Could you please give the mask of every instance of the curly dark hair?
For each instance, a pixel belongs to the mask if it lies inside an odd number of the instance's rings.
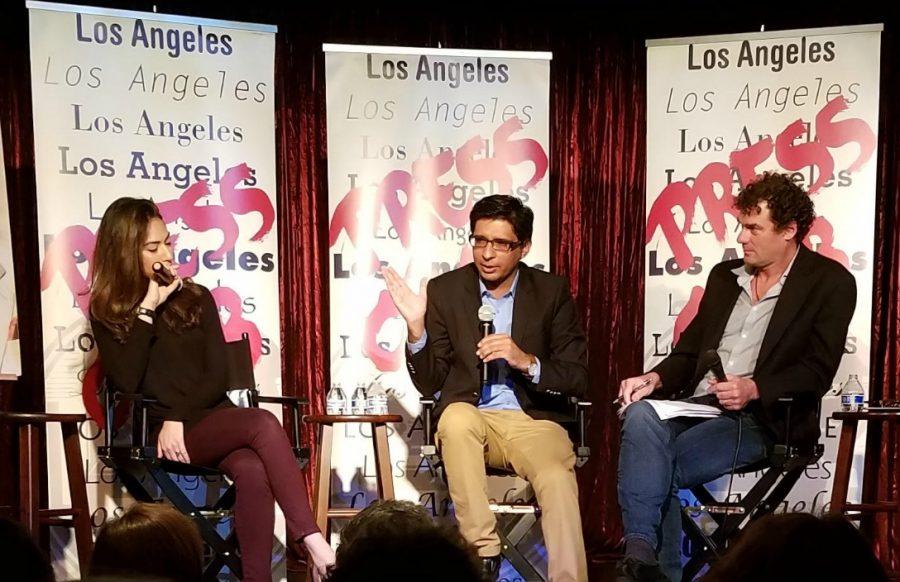
[[[760,202],[765,202],[770,212],[770,216],[778,231],[785,230],[793,221],[797,228],[796,240],[798,244],[802,243],[809,231],[815,218],[814,205],[807,192],[791,180],[787,174],[766,171],[762,176],[749,184],[741,190],[733,206],[744,214],[760,213]]]

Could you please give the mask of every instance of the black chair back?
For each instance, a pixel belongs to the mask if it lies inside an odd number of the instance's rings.
[[[250,345],[248,336],[245,333],[241,339],[225,343],[227,385],[229,390],[256,389],[256,385],[253,367]]]

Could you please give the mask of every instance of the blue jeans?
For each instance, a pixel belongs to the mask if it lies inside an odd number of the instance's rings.
[[[731,471],[734,460],[739,421],[743,427],[736,464],[738,468],[757,462],[767,457],[772,441],[770,434],[749,413],[727,414],[710,419],[678,418],[662,421],[646,401],[638,401],[627,407],[622,427],[618,474],[618,496],[623,518],[625,539],[643,539],[665,558],[660,563],[668,571],[672,565],[662,563],[677,555],[680,536],[680,505],[677,495],[678,489],[685,489],[709,482]]]

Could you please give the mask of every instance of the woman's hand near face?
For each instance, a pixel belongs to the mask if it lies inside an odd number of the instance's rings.
[[[163,264],[163,268],[168,270],[174,280],[168,285],[160,285],[154,277],[150,277],[147,292],[140,305],[146,309],[155,310],[158,306],[166,301],[172,294],[183,286],[183,282],[172,265]]]

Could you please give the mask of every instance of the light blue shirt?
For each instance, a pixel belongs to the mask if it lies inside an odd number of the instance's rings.
[[[482,388],[478,408],[482,409],[505,410],[521,410],[521,406],[516,397],[512,375],[513,371],[505,360],[493,360],[491,368],[491,375],[488,381]],[[511,335],[513,310],[515,297],[519,276],[518,271],[509,291],[499,298],[494,298],[483,283],[479,280],[482,304],[491,306],[496,314],[493,322],[494,328],[494,333]],[[410,351],[414,354],[423,349],[427,341],[427,331],[417,342],[408,344]],[[539,383],[541,368],[540,360],[537,360],[537,372],[531,380],[535,384]]]

